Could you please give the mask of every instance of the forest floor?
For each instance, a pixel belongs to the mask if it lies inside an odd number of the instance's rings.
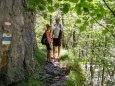
[[[39,47],[38,51],[35,52],[35,56],[38,63],[38,66],[37,66],[35,71],[34,74],[32,74],[29,78],[24,81],[19,82],[16,86],[82,86],[80,85],[84,84],[85,78],[85,76],[82,69],[81,68],[81,67],[77,61],[74,55],[71,51],[63,49],[61,51],[61,57],[60,62],[56,61],[54,61],[51,63],[46,61],[47,50],[46,50],[45,46],[39,46]]]

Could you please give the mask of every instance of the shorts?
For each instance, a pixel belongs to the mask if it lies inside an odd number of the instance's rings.
[[[50,44],[46,44],[47,50],[51,50],[51,48]]]
[[[61,46],[61,42],[59,38],[53,38],[53,46]]]

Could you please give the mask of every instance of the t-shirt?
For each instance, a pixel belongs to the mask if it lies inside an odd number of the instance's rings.
[[[54,27],[53,32],[54,32],[53,36],[54,34],[54,38],[58,38],[59,36],[60,29],[62,32],[63,30],[63,28],[61,24],[55,24]]]

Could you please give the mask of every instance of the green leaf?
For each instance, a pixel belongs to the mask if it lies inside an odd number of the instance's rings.
[[[64,13],[68,13],[68,12],[70,8],[70,4],[66,3],[63,5],[63,9],[62,9]]]
[[[89,15],[94,16],[95,16],[95,13],[92,13]]]
[[[94,0],[89,0],[87,1],[92,2]]]
[[[46,2],[43,0],[36,0],[40,2],[38,3],[44,6],[46,5]]]
[[[98,7],[100,8],[100,12],[103,13],[101,12],[105,12],[105,10],[103,6]]]
[[[77,21],[76,19],[76,23],[79,23],[77,24],[81,23],[81,21],[79,18]]]
[[[71,2],[76,3],[80,0],[69,0]]]
[[[114,32],[112,28],[110,31],[109,29],[110,33],[112,33],[113,35]]]
[[[102,34],[106,35],[104,34],[108,33],[108,30],[106,29],[102,31]]]
[[[47,0],[48,3],[52,3],[52,0]]]
[[[54,7],[59,8],[59,3],[55,3]]]
[[[28,1],[29,5],[37,6],[35,5],[39,4],[39,1],[34,0],[30,0]]]
[[[87,17],[84,17],[81,19],[86,20],[87,20]]]
[[[97,15],[96,19],[99,20],[104,16],[101,14],[97,14]]]
[[[81,9],[80,11],[79,9],[77,12],[78,15],[81,15],[82,13]]]
[[[81,5],[82,4],[76,4],[76,9],[77,7],[76,12],[79,16],[80,15],[82,14]]]
[[[92,20],[91,18],[90,23],[93,24],[94,22],[93,18]]]
[[[83,32],[86,28],[84,26],[80,26],[80,32]]]
[[[100,9],[96,8],[95,10],[94,8],[94,13],[96,14],[100,13]]]
[[[48,8],[49,12],[52,12],[50,13],[54,12],[54,8],[50,6]]]
[[[43,5],[39,5],[37,9],[41,11],[44,11],[45,9],[45,7]]]
[[[79,9],[79,4],[76,4],[75,7],[75,11]]]
[[[89,8],[90,6],[89,2],[85,1],[81,1],[80,3],[82,7]]]
[[[90,11],[87,9],[89,8],[84,7],[83,6],[83,10],[86,12]]]
[[[98,16],[95,17],[96,20],[100,20],[102,18]]]
[[[88,26],[89,24],[88,20],[87,22],[86,20],[84,23],[85,26]]]

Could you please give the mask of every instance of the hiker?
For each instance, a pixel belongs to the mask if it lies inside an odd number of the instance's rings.
[[[55,50],[57,46],[58,48],[58,57],[57,57],[59,61],[60,56],[60,52],[62,40],[63,30],[62,24],[60,24],[60,19],[61,18],[57,17],[56,17],[55,21],[56,19],[56,24],[54,26],[52,35],[53,41],[53,56],[55,59],[55,52],[56,54]]]
[[[44,33],[45,36],[41,39],[45,39],[46,38],[44,45],[45,43],[47,50],[47,61],[51,62],[51,42],[52,38],[51,33],[51,25],[47,24],[46,26],[45,35]],[[42,44],[43,44],[43,43],[42,42]]]

